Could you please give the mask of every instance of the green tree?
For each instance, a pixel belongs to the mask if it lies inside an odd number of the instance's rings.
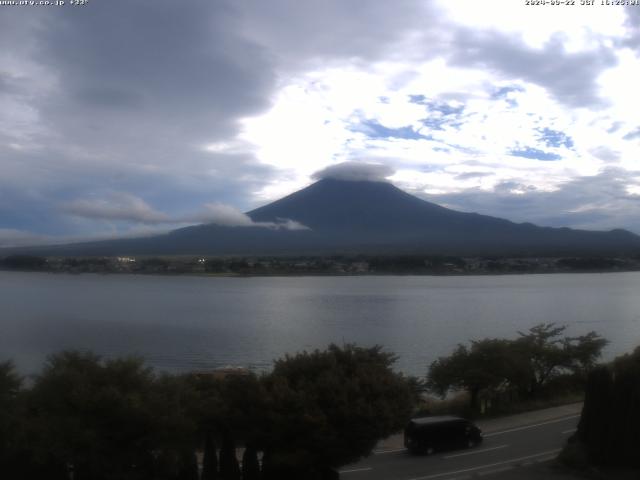
[[[270,423],[265,460],[265,478],[275,478],[273,471],[279,471],[279,478],[312,478],[310,473],[337,467],[357,460],[369,454],[378,440],[387,436],[404,426],[412,411],[413,395],[407,379],[390,368],[396,359],[393,355],[382,351],[381,347],[362,348],[351,345],[340,346],[332,345],[325,351],[304,352],[277,360],[271,374],[264,379],[269,401],[267,410]]]
[[[205,434],[205,440],[203,458],[202,480],[217,480],[218,476],[218,461],[215,440],[213,435],[210,431]]]
[[[64,352],[50,357],[41,375],[37,377],[29,397],[37,441],[35,447],[42,456],[51,456],[59,462],[73,465],[76,479],[131,479],[144,478],[143,468],[151,468],[153,457],[157,457],[159,452],[168,452],[167,458],[176,456],[172,453],[193,446],[193,430],[184,417],[182,405],[185,399],[183,384],[178,377],[156,377],[151,369],[145,367],[140,359],[132,358],[105,360],[91,353]]]
[[[235,446],[230,446],[230,443],[248,444],[255,445],[264,444],[268,427],[266,422],[267,394],[264,385],[256,375],[247,372],[240,374],[231,374],[221,377],[204,374],[193,374],[188,377],[197,398],[192,416],[197,420],[201,434],[204,439],[205,456],[203,470],[203,478],[217,478],[218,459],[215,454],[215,438],[222,439],[219,463],[220,469],[219,478],[238,475],[237,461],[231,459],[231,450],[235,451]]]
[[[22,384],[22,379],[17,373],[12,362],[7,361],[0,363],[0,470],[4,472],[8,472],[17,476],[22,467],[19,457],[19,448],[18,444],[23,427],[22,422],[22,414],[19,403],[19,396],[21,392]]]
[[[472,341],[469,349],[463,344],[458,345],[452,354],[446,357],[441,357],[430,365],[427,377],[427,390],[444,397],[450,390],[466,390],[469,394],[470,402],[469,406],[472,412],[477,412],[479,408],[479,396],[482,391],[493,390],[505,385],[511,380],[517,378],[519,372],[516,360],[513,355],[512,343],[507,340],[491,339],[487,339],[479,341]]]
[[[471,412],[478,412],[480,393],[498,390],[517,390],[525,398],[537,396],[547,385],[549,381],[561,375],[571,374],[582,379],[586,379],[586,374],[595,364],[607,342],[593,331],[578,337],[563,337],[566,326],[557,326],[552,323],[543,323],[533,327],[526,333],[519,332],[519,338],[514,340],[506,339],[487,339],[471,342],[470,346],[458,345],[451,355],[441,357],[430,365],[427,377],[427,390],[444,397],[451,390],[463,390],[469,392]]]
[[[536,396],[542,386],[563,368],[568,368],[571,363],[569,352],[562,346],[566,343],[559,337],[565,330],[567,326],[557,326],[553,323],[543,323],[530,328],[527,333],[519,332],[520,338],[516,341],[516,345],[521,353],[527,358],[528,362],[526,376],[526,384],[522,386],[529,396]]]
[[[533,327],[526,333],[519,332],[520,338],[515,341],[516,350],[520,357],[527,360],[527,368],[520,378],[524,381],[519,387],[529,396],[533,397],[537,396],[542,388],[554,377],[564,372],[571,372],[584,376],[595,364],[607,342],[593,331],[579,337],[561,337],[567,326],[558,326],[554,323],[543,323]]]
[[[595,368],[589,374],[583,409],[574,444],[568,448],[582,448],[591,464],[603,466],[640,468],[640,460],[637,449],[640,444],[640,432],[638,428],[640,422],[640,346],[632,353],[616,358],[611,365]]]
[[[181,453],[179,468],[178,480],[199,480],[197,458],[194,451],[190,450],[186,450]]]
[[[592,331],[584,335],[576,337],[568,337],[564,340],[563,347],[568,352],[569,361],[568,368],[578,375],[585,378],[588,372],[596,366],[597,361],[600,357],[603,349],[609,342],[600,336],[596,332]]]
[[[257,455],[257,450],[252,444],[247,445],[243,454],[242,467],[242,480],[260,480],[261,477],[260,472],[260,467]]]
[[[220,451],[220,478],[223,480],[240,480],[241,473],[238,461],[236,455],[236,445],[232,435],[228,432],[226,432],[223,437],[222,447]]]

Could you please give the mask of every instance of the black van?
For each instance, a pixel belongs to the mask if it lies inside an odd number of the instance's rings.
[[[438,450],[445,450],[459,448],[470,448],[482,442],[483,438],[480,429],[470,421],[459,417],[451,416],[431,416],[411,419],[405,428],[404,435],[404,446],[412,453],[418,453],[431,454]]]

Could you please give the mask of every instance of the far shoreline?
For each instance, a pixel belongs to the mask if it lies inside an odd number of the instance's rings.
[[[406,254],[385,255],[345,254],[329,256],[306,255],[302,256],[159,256],[133,256],[45,257],[23,254],[0,257],[0,271],[21,271],[76,274],[84,273],[107,274],[153,274],[173,276],[188,275],[223,278],[274,277],[414,276],[488,276],[575,273],[612,273],[640,271],[640,255],[626,256],[468,256]]]

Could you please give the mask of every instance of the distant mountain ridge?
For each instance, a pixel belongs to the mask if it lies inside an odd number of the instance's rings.
[[[640,253],[640,237],[626,230],[592,231],[537,226],[529,223],[516,223],[491,216],[455,211],[415,197],[387,182],[375,181],[350,181],[325,178],[301,190],[247,213],[254,222],[281,223],[285,218],[301,223],[309,229],[267,228],[263,226],[249,226],[235,227],[207,224],[177,229],[167,234],[143,238],[114,240],[31,249],[49,255],[175,255],[184,254],[207,255],[322,255],[347,253],[386,254],[509,255],[572,255],[583,254],[606,255]]]

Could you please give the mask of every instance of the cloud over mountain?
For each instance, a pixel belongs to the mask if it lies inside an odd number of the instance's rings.
[[[63,210],[72,215],[92,219],[122,221],[126,221],[149,224],[166,223],[171,220],[166,214],[156,211],[143,200],[131,194],[124,192],[111,192],[106,198],[79,199],[68,202],[61,206]]]
[[[271,222],[257,222],[247,215],[231,206],[218,203],[206,204],[204,211],[194,216],[186,216],[183,220],[200,223],[213,224],[221,226],[236,227],[255,227],[275,229],[294,230],[308,230],[309,228],[301,223],[290,219],[282,218],[278,218]]]
[[[376,163],[370,163],[355,161],[349,161],[329,166],[319,171],[315,172],[312,176],[313,180],[327,179],[331,179],[349,181],[384,181],[395,173],[394,169],[387,165]]]
[[[194,214],[169,215],[154,209],[142,199],[133,195],[123,192],[110,192],[107,196],[100,198],[78,199],[62,204],[61,209],[72,216],[94,220],[102,220],[114,222],[126,222],[130,224],[147,225],[165,225],[166,230],[179,226],[193,224],[212,224],[228,227],[255,227],[273,229],[296,230],[304,230],[309,228],[304,225],[288,218],[279,218],[269,222],[255,222],[251,217],[232,206],[221,203],[206,203],[199,212]],[[31,237],[22,232],[0,229],[0,239],[4,237],[13,242],[18,242],[23,238],[31,242]],[[141,234],[146,234],[147,230],[136,229]],[[158,233],[156,230],[148,233]],[[49,243],[53,239],[48,238]]]

